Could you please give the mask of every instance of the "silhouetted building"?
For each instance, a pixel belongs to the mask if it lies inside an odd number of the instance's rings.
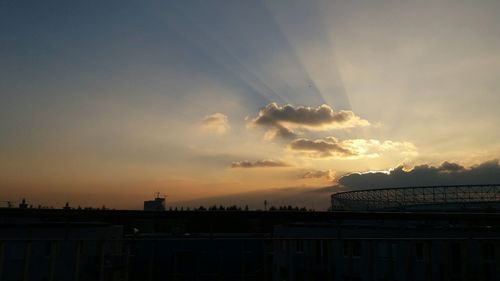
[[[493,198],[500,199],[497,188],[481,188],[472,190],[461,187],[454,191],[447,187],[440,191],[432,188],[417,188],[401,190],[382,190],[334,196],[343,206],[361,207],[355,211],[299,212],[288,208],[272,211],[204,210],[190,211],[167,211],[159,212],[62,209],[24,209],[6,208],[0,209],[0,280],[125,280],[129,281],[184,280],[287,280],[291,281],[326,280],[411,280],[415,281],[426,280],[476,280],[485,281],[500,280],[500,214],[491,209],[476,209],[469,206],[494,206]],[[154,201],[145,201],[145,210],[165,210],[165,199],[157,195]],[[469,198],[472,204],[465,208],[450,208]],[[393,197],[403,196],[400,205],[394,205]],[[438,213],[435,208],[437,203],[442,203]],[[426,209],[430,201],[433,208]],[[489,214],[477,210],[490,210]]]
[[[163,234],[143,234],[127,240],[131,257],[129,261],[129,280],[194,280],[271,280],[273,262],[272,247],[272,241],[268,235],[263,235],[240,233],[225,234],[221,233],[207,233],[189,234],[185,233],[181,235]]]
[[[123,236],[122,226],[116,226],[100,223],[26,223],[21,220],[13,224],[0,224],[0,280],[109,280],[113,281],[124,280],[125,274],[125,264],[126,258],[122,240]]]
[[[458,221],[451,226],[447,220],[434,223],[427,221],[378,221],[358,220],[353,221],[318,224],[297,224],[277,227],[274,233],[274,243],[273,280],[412,280],[416,281],[449,280],[500,280],[500,265],[499,252],[500,248],[499,227],[470,225],[468,221]]]
[[[154,200],[152,200],[144,201],[144,211],[165,211],[165,197],[160,197],[159,193],[158,192]]]

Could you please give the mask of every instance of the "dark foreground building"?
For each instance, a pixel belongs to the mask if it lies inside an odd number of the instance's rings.
[[[276,266],[274,273],[275,280],[423,280],[500,280],[500,263],[498,258],[500,242],[499,229],[488,225],[476,225],[464,220],[401,221],[395,223],[353,220],[340,225],[334,223],[324,224],[301,224],[278,227],[275,232],[274,262]]]
[[[323,212],[260,211],[166,211],[160,212],[9,209],[0,209],[0,281],[29,280],[243,280],[460,280],[500,280],[500,213],[490,206],[486,209],[437,211],[421,208],[417,211],[388,210],[362,210]]]

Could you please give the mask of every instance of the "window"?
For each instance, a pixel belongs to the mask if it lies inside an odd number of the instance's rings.
[[[416,257],[416,260],[419,261],[423,261],[425,258],[425,246],[423,242],[418,242],[415,245],[416,254],[415,252]]]
[[[315,260],[317,264],[320,264],[322,260],[322,241],[320,240],[314,240],[315,246]]]
[[[288,268],[284,266],[281,266],[279,267],[280,271],[280,276],[285,280],[289,279],[288,278]]]
[[[281,249],[282,251],[286,251],[287,249],[287,241],[283,240],[281,240]]]
[[[53,246],[52,241],[48,241],[44,243],[44,256],[46,257],[50,257],[52,253],[53,249],[52,250]]]
[[[346,257],[350,256],[350,241],[344,241],[343,246],[343,253],[344,257]]]
[[[360,241],[352,241],[352,256],[355,257],[360,257],[361,255],[361,245]]]
[[[354,276],[345,276],[343,277],[345,281],[363,281],[362,277]]]
[[[461,272],[462,260],[462,251],[461,244],[459,243],[453,243],[451,246],[451,262],[452,270],[457,272]]]
[[[378,258],[394,258],[395,256],[395,248],[396,244],[392,241],[381,241],[377,243],[377,254]]]
[[[360,257],[361,255],[361,242],[359,241],[354,241],[350,240],[352,241],[345,241],[344,244],[344,256],[347,257]]]
[[[329,251],[331,244],[329,240],[323,240],[322,243],[322,258],[323,260],[327,260],[328,259]]]
[[[296,241],[296,252],[300,252],[300,253],[304,252],[304,240],[299,240],[301,239],[297,240]]]
[[[490,242],[489,242],[482,244],[483,258],[486,261],[494,261],[495,259],[495,247],[494,243]]]

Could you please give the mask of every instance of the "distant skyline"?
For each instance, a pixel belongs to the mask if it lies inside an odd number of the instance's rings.
[[[20,200],[24,197],[37,204],[61,207],[67,200],[73,205],[119,208],[138,208],[157,191],[169,195],[167,204],[214,202],[225,197],[223,204],[241,204],[246,200],[300,203],[302,194],[321,194],[328,203],[330,193],[339,190],[397,185],[467,182],[492,183],[500,181],[500,131],[498,127],[500,113],[500,2],[495,0],[465,1],[301,1],[297,0],[253,1],[11,1],[0,1],[0,186],[1,200]],[[320,197],[310,195],[303,205],[319,204]]]

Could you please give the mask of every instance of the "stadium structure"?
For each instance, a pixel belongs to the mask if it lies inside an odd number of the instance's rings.
[[[429,186],[407,187],[372,189],[359,190],[336,193],[331,196],[332,210],[359,211],[473,211],[483,211],[496,212],[500,211],[500,184],[489,184],[485,185],[465,185],[443,186]]]

